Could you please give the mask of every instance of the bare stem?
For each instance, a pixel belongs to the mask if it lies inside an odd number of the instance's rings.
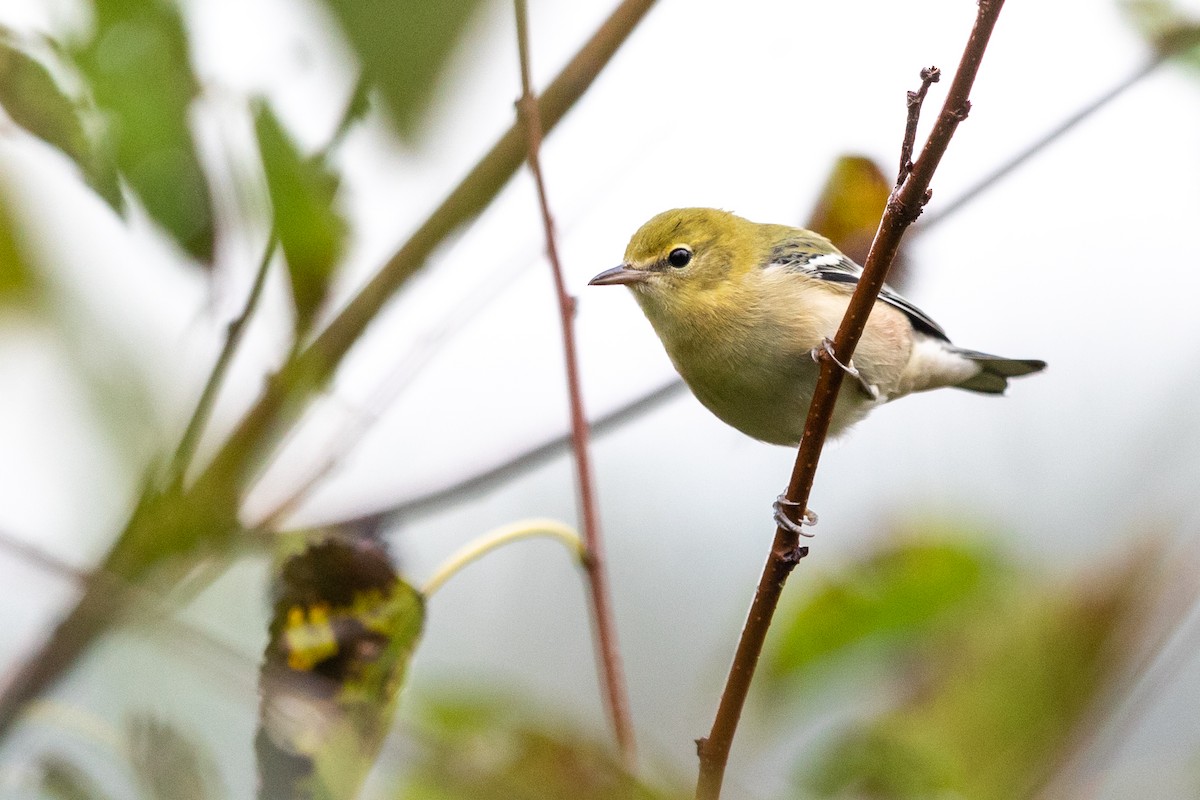
[[[904,230],[916,219],[928,198],[928,190],[934,173],[958,125],[969,112],[969,93],[1004,0],[980,0],[976,20],[944,105],[920,155],[902,185],[894,191],[883,216],[859,280],[834,341],[833,353],[821,352],[821,368],[786,497],[800,508],[805,509],[844,373],[834,362],[849,363],[899,246]],[[719,797],[732,742],[762,648],[787,577],[808,550],[799,546],[797,534],[778,528],[744,628],[710,734],[697,742],[700,768],[696,794],[697,800],[715,800]]]
[[[907,105],[908,111],[905,134],[902,142],[899,168],[897,180],[895,185],[898,189],[912,171],[912,157],[921,109],[930,86],[940,80],[941,72],[935,65],[920,71],[921,85],[918,91],[908,91],[907,96]]]
[[[527,5],[525,0],[514,0],[522,87],[522,94],[517,103],[518,114],[526,135],[528,164],[536,187],[546,242],[546,250],[553,277],[559,308],[571,421],[572,447],[576,469],[577,488],[586,554],[584,562],[595,629],[596,645],[605,703],[626,768],[632,772],[636,764],[636,747],[612,610],[590,456],[590,428],[583,404],[574,327],[575,299],[568,293],[558,254],[555,232],[539,158],[542,130],[538,104],[531,87]]]
[[[181,485],[187,470],[193,458],[201,436],[210,416],[220,389],[250,320],[257,308],[277,243],[277,238],[273,229],[268,236],[252,287],[240,314],[228,324],[226,336],[224,343],[170,464],[168,475],[169,484],[177,486]]]

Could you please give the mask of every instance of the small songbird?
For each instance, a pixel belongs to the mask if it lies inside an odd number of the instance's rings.
[[[590,285],[628,285],[662,342],[673,364],[701,403],[726,423],[757,439],[785,446],[799,442],[819,372],[814,353],[835,335],[862,270],[819,233],[783,225],[755,223],[724,211],[700,207],[666,211],[650,219],[632,236],[621,265],[594,276]],[[914,392],[950,386],[993,395],[1004,392],[1008,378],[1039,372],[1046,366],[1041,360],[1005,358],[956,347],[937,323],[886,285],[875,305],[847,371],[855,379],[844,382],[829,431],[835,435],[864,417],[873,407]]]

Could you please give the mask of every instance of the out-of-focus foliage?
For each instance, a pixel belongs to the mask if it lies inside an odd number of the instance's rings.
[[[1175,58],[1194,67],[1200,68],[1200,19],[1186,15],[1175,3],[1168,0],[1126,0],[1121,4],[1136,27],[1158,52]]]
[[[70,761],[56,756],[44,758],[40,765],[41,771],[40,790],[45,796],[54,800],[108,800],[109,796],[103,793],[93,779]]]
[[[864,263],[892,189],[892,185],[877,164],[868,157],[857,155],[844,155],[837,159],[805,226],[826,236],[841,250],[859,264]],[[900,284],[896,279],[903,271],[903,264],[896,262],[891,268],[892,283]]]
[[[296,310],[297,331],[306,331],[325,296],[331,275],[343,249],[346,231],[346,222],[333,206],[339,178],[329,169],[322,155],[304,158],[268,105],[260,103],[256,109],[255,126],[274,215],[274,227],[286,258]]]
[[[966,800],[1002,800],[1029,796],[1063,765],[1071,747],[1086,739],[1086,726],[1095,722],[1091,714],[1106,700],[1140,648],[1134,625],[1158,588],[1143,559],[1130,558],[1118,569],[1062,585],[1045,585],[1032,576],[1009,572],[1004,590],[956,618],[954,626],[930,629],[905,660],[897,661],[891,681],[899,698],[891,708],[842,735],[802,778],[806,789],[821,797],[921,798],[954,797]]]
[[[863,646],[875,646],[881,655],[895,655],[898,648],[910,647],[927,639],[932,633],[960,623],[963,616],[981,607],[994,596],[1010,571],[991,553],[963,540],[922,540],[892,545],[865,560],[848,566],[840,575],[825,578],[797,607],[777,617],[778,637],[764,664],[763,678],[778,687],[783,683],[810,682],[817,671],[831,660],[856,652],[861,655]]]
[[[106,117],[106,135],[110,137],[119,169],[148,211],[192,256],[208,264],[214,251],[214,226],[208,182],[200,164],[187,116],[199,88],[190,63],[188,42],[176,6],[164,0],[96,0],[94,36],[74,53],[98,107]]]
[[[424,618],[423,597],[396,575],[385,548],[369,539],[346,541],[328,539],[287,560],[281,571],[267,649],[260,677],[260,725],[256,743],[262,800],[313,798],[354,798],[391,724],[408,663],[420,635]]]
[[[133,768],[147,800],[219,800],[226,795],[221,787],[217,768],[210,754],[171,725],[151,717],[137,716],[130,719],[128,726],[129,750]]]
[[[475,0],[325,0],[340,22],[360,60],[368,79],[380,89],[398,132],[407,137],[413,134],[434,93],[439,75],[452,49],[479,3]]]
[[[27,301],[34,290],[36,273],[31,269],[20,246],[19,235],[11,215],[5,198],[0,194],[0,308],[7,304],[20,304]]]
[[[497,701],[470,700],[460,697],[437,704],[428,710],[428,734],[415,765],[403,788],[394,795],[398,800],[664,800],[693,796],[681,788],[669,789],[652,787],[629,775],[613,757],[610,746],[573,735],[558,733],[528,721],[528,717]]]
[[[88,135],[79,106],[67,96],[46,67],[18,45],[15,36],[0,28],[0,106],[16,124],[62,151],[78,165],[90,186],[117,211],[123,210],[123,200],[117,178],[116,167],[99,140]]]

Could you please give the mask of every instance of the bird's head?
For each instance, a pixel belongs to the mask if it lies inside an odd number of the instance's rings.
[[[729,285],[732,280],[759,263],[763,244],[759,226],[729,212],[705,208],[682,208],[660,213],[644,224],[632,237],[626,249],[623,264],[592,277],[590,285],[626,285],[634,291],[640,301],[674,304]]]

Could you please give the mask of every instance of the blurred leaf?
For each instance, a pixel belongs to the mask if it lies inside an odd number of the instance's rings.
[[[348,100],[341,119],[324,152],[329,153],[339,145],[349,130],[364,119],[370,111],[371,105],[370,93],[372,84],[361,74],[355,85],[353,92]]]
[[[900,645],[927,636],[992,594],[1006,571],[992,555],[965,543],[945,541],[915,541],[897,545],[876,554],[863,563],[850,566],[842,576],[826,578],[796,609],[783,613],[777,624],[783,626],[766,662],[765,679],[773,682],[805,680],[813,669],[865,643]]]
[[[108,800],[108,796],[102,792],[94,780],[71,762],[56,756],[51,756],[43,759],[40,766],[41,770],[40,791],[54,800]]]
[[[367,74],[380,88],[398,132],[405,137],[412,136],[433,95],[441,71],[472,13],[479,4],[478,0],[325,0],[339,19]]]
[[[897,683],[908,691],[898,706],[840,739],[807,775],[806,786],[822,797],[920,798],[954,797],[966,800],[1004,800],[1031,795],[1063,761],[1068,748],[1081,737],[1080,726],[1094,721],[1092,713],[1138,649],[1126,638],[1156,589],[1144,570],[1145,562],[1132,559],[1118,571],[1061,589],[1020,586],[1005,595],[1005,601],[978,610],[924,651]]]
[[[45,66],[17,47],[0,28],[0,104],[15,123],[65,153],[80,167],[87,182],[114,210],[122,211],[123,203],[115,166],[99,145],[87,136],[78,106],[63,92]]]
[[[191,68],[186,37],[176,6],[166,0],[95,0],[96,35],[76,56],[99,108],[105,114],[118,166],[132,189],[141,199],[148,213],[189,253],[206,264],[211,261],[214,244],[213,219],[209,189],[188,124],[188,110],[199,89]]]
[[[219,785],[218,770],[211,754],[186,737],[172,725],[149,716],[135,716],[130,719],[128,725],[132,766],[149,800],[218,800],[226,795]]]
[[[442,702],[432,709],[428,741],[402,789],[394,795],[399,800],[665,800],[692,796],[690,792],[655,789],[628,774],[610,754],[611,748],[600,743],[547,730],[522,719],[500,702],[458,700]]]
[[[9,304],[19,304],[27,302],[34,293],[36,284],[36,274],[27,261],[21,247],[19,234],[4,197],[0,194],[0,307]]]
[[[843,155],[836,160],[814,208],[805,226],[826,236],[843,252],[858,264],[864,264],[892,189],[892,184],[878,165],[867,156]],[[889,270],[888,283],[895,287],[902,287],[908,276],[908,261],[906,257],[906,247],[902,244]]]
[[[339,180],[321,157],[304,158],[269,107],[263,102],[256,109],[256,130],[270,196],[274,211],[274,226],[286,258],[297,312],[297,330],[306,331],[325,296],[330,278],[343,249],[347,225],[333,206]]]
[[[1200,67],[1200,19],[1188,16],[1175,3],[1168,0],[1123,0],[1122,7],[1137,29],[1161,55],[1176,58],[1194,67]]]
[[[314,798],[354,798],[389,729],[410,658],[420,636],[424,618],[423,601],[418,592],[397,577],[384,547],[369,539],[346,541],[333,539],[313,545],[284,564],[279,581],[270,634],[260,678],[260,726],[256,741],[260,780],[260,797],[264,800]]]

